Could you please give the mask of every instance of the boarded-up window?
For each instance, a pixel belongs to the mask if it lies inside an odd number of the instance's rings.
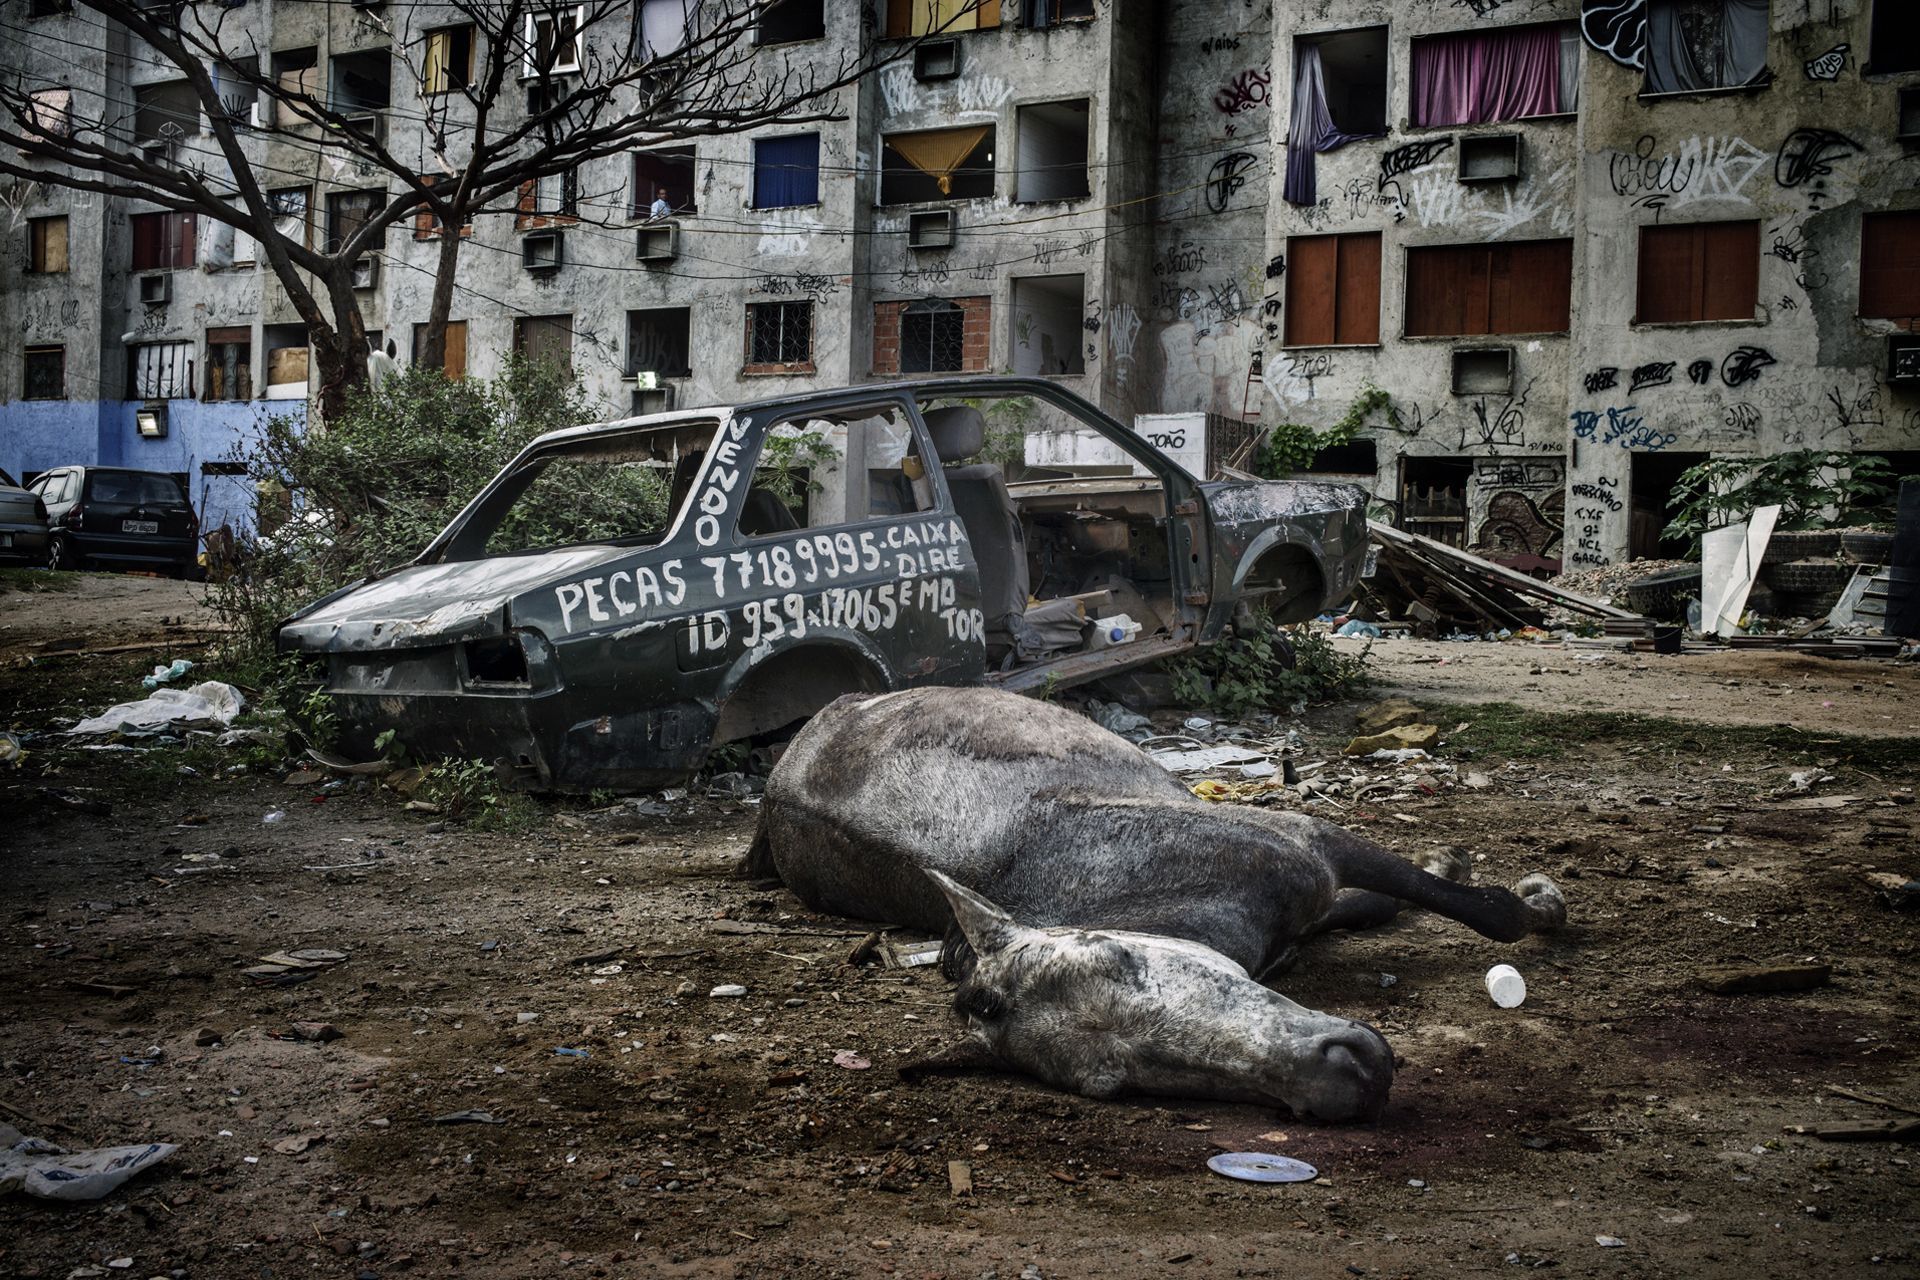
[[[193,342],[161,342],[128,346],[128,400],[162,400],[191,398],[195,393],[194,359],[195,349]]]
[[[68,88],[60,87],[34,90],[30,96],[29,118],[30,122],[29,132],[47,137],[64,138],[72,135],[72,91]]]
[[[69,228],[67,216],[62,215],[30,219],[30,241],[29,272],[49,274],[66,273],[69,269]]]
[[[188,213],[147,213],[134,215],[129,219],[132,236],[131,269],[136,272],[191,267],[195,261],[195,216]]]
[[[453,379],[466,377],[467,355],[468,321],[450,321],[446,324],[444,342],[444,356],[441,367],[446,376]],[[422,354],[427,328],[427,324],[415,324],[413,328],[413,340],[412,357],[416,365],[422,363]]]
[[[570,315],[520,317],[515,320],[514,351],[528,359],[546,362],[570,372],[572,368],[573,333]]]
[[[1564,332],[1569,328],[1572,248],[1570,239],[1525,242],[1410,248],[1407,259],[1407,336],[1451,336]]]
[[[1637,323],[1681,323],[1721,320],[1751,320],[1757,305],[1760,225],[1757,221],[1649,226],[1641,228],[1638,274],[1638,300],[1635,318]]]
[[[248,326],[207,329],[206,382],[205,399],[209,401],[244,401],[252,399],[251,330]]]
[[[1381,236],[1377,233],[1296,237],[1289,238],[1285,304],[1285,345],[1295,346],[1378,343]]]
[[[1907,320],[1920,316],[1920,211],[1868,214],[1863,218],[1862,235],[1859,315],[1863,317]]]
[[[1001,22],[1001,0],[887,0],[887,37],[917,36],[996,28]]]

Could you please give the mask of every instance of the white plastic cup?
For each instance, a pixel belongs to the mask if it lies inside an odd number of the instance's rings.
[[[1520,1006],[1526,998],[1526,983],[1521,974],[1511,965],[1501,964],[1492,967],[1486,974],[1485,985],[1488,993],[1494,1004],[1502,1008],[1514,1008]]]

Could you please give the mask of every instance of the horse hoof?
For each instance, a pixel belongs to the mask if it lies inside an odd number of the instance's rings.
[[[1515,883],[1513,892],[1544,919],[1536,928],[1556,928],[1566,924],[1567,910],[1564,894],[1549,877],[1541,873],[1531,873]]]

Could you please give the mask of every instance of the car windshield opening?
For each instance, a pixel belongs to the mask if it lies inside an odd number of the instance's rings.
[[[185,501],[178,482],[168,476],[133,472],[97,471],[90,474],[89,499],[97,503],[136,506],[183,505]]]
[[[511,468],[449,543],[444,559],[457,560],[525,555],[584,545],[647,547],[664,540],[714,439],[717,423],[710,418],[588,436],[544,449]]]

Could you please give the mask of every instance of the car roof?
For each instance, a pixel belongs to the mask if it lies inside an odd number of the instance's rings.
[[[1023,394],[1038,394],[1048,399],[1073,392],[1046,378],[1005,375],[975,375],[939,378],[865,383],[764,398],[759,400],[691,408],[557,429],[539,436],[528,445],[529,451],[553,443],[596,435],[670,426],[744,413],[757,413],[773,406],[801,411],[828,411],[888,396],[901,397],[966,396],[984,398],[1000,398]]]

